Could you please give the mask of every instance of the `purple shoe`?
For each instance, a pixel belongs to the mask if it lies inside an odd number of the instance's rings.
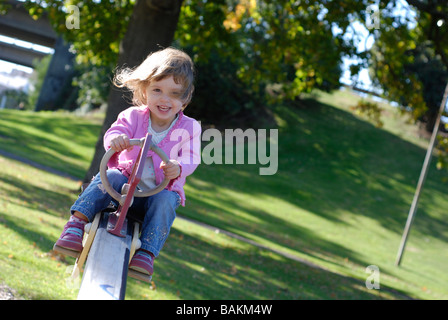
[[[84,224],[80,222],[70,221],[65,225],[63,232],[60,237],[55,244],[54,249],[58,252],[57,247],[59,247],[73,251],[78,252],[82,251],[82,243],[84,232]]]
[[[129,268],[144,274],[151,275],[153,274],[153,270],[154,256],[153,254],[142,250],[138,250],[133,257],[130,263]]]

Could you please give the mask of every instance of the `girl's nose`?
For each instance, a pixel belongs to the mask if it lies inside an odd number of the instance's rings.
[[[169,96],[166,94],[162,94],[160,98],[160,100],[165,102],[169,101]]]

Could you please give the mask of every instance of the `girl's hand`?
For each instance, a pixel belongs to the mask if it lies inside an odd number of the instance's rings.
[[[180,175],[180,171],[181,171],[179,163],[175,160],[169,160],[169,162],[167,163],[161,162],[160,167],[164,172],[165,177],[171,180],[176,178]]]
[[[119,135],[110,140],[110,147],[116,152],[120,152],[126,149],[128,150],[126,151],[131,151],[133,147],[134,146],[131,146],[129,137],[125,134],[120,134],[122,135]]]

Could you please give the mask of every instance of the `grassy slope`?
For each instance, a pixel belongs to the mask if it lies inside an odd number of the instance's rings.
[[[448,188],[440,179],[447,174],[437,171],[432,165],[422,197],[401,269],[393,265],[402,233],[425,153],[424,149],[398,136],[387,130],[381,130],[348,112],[348,107],[355,104],[352,95],[344,93],[329,96],[321,93],[318,104],[313,100],[307,100],[295,108],[278,107],[276,111],[280,125],[279,138],[279,170],[275,176],[258,176],[258,165],[248,166],[227,165],[203,166],[190,181],[187,189],[191,203],[181,212],[195,219],[219,226],[278,249],[294,254],[335,271],[362,279],[366,277],[365,268],[370,265],[377,265],[381,271],[381,284],[419,297],[447,298],[446,284],[448,280],[443,267],[448,259],[439,253],[446,247],[447,235],[446,210],[448,206],[447,192]],[[399,122],[394,108],[385,109],[386,126]],[[405,124],[399,124],[410,129],[414,128]],[[411,136],[410,140],[420,140]]]
[[[261,250],[255,247],[221,234],[182,220],[176,220],[169,239],[156,265],[156,273],[150,286],[132,279],[128,279],[127,299],[316,299],[350,299],[355,297],[361,299],[374,299],[382,297],[395,297],[390,293],[383,293],[379,296],[374,292],[368,292],[358,281],[326,271],[316,269],[265,250]],[[0,176],[0,231],[2,235],[0,246],[0,283],[5,283],[16,290],[23,299],[76,299],[77,290],[73,288],[74,283],[69,280],[66,270],[74,263],[74,259],[52,254],[51,249],[68,217],[67,210],[77,195],[72,191],[78,187],[76,182],[47,173],[24,164],[0,156],[0,164],[4,169]]]
[[[18,113],[13,110],[1,110],[0,119],[0,141],[1,145],[0,149],[37,162],[76,177],[83,178],[94,152],[93,146],[95,145],[100,130],[99,126],[101,119],[95,118],[87,120],[81,117],[76,117],[68,113],[58,112],[41,112],[37,113],[29,112]]]
[[[447,276],[444,271],[448,259],[441,254],[447,243],[446,211],[448,207],[447,186],[441,182],[441,173],[431,168],[401,268],[393,267],[396,253],[425,152],[423,141],[401,132],[399,137],[388,129],[391,125],[412,128],[395,119],[393,108],[387,108],[386,130],[380,130],[347,112],[348,106],[354,104],[351,94],[340,92],[334,95],[320,94],[319,103],[308,99],[295,108],[278,107],[276,113],[279,124],[279,172],[273,176],[258,176],[259,165],[202,165],[191,178],[187,187],[188,207],[179,209],[180,214],[226,229],[319,265],[331,271],[315,269],[178,219],[156,267],[155,291],[131,279],[128,291],[128,298],[171,299],[175,298],[234,299],[262,298],[273,299],[338,299],[402,298],[406,297],[448,299]],[[50,250],[65,222],[68,208],[75,197],[76,182],[61,178],[1,157],[3,170],[0,174],[0,230],[6,237],[0,245],[0,278],[27,298],[74,298],[76,293],[65,286],[64,269],[74,261],[52,256]],[[63,114],[40,114],[0,111],[0,135],[1,149],[27,156],[80,177],[88,164],[99,127],[97,123]],[[364,284],[367,265],[377,265],[381,272],[381,290],[367,290]],[[86,129],[79,136],[69,131],[75,125]],[[56,133],[57,138],[47,133]]]

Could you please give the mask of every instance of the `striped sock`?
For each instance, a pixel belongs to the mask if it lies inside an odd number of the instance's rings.
[[[78,222],[84,224],[84,225],[87,224],[87,221],[84,220],[77,217],[73,215],[72,214],[69,220],[69,221],[74,222]]]

